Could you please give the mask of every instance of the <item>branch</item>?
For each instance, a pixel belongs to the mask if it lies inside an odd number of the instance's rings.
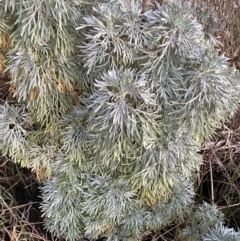
[[[148,9],[150,2],[150,0],[143,0],[142,3],[142,13],[146,12]]]

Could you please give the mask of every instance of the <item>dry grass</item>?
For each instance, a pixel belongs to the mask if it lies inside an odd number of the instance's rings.
[[[190,0],[195,4],[199,6],[206,12],[208,12],[209,19],[208,24],[208,28],[211,28],[213,30],[214,34],[222,44],[220,47],[222,53],[231,58],[231,65],[236,64],[239,68],[240,58],[240,40],[239,36],[240,30],[240,0],[230,0],[226,1],[218,0]]]
[[[195,188],[198,195],[197,197],[198,201],[206,201],[217,204],[220,209],[224,212],[228,226],[234,227],[235,228],[240,227],[240,109],[233,118],[227,123],[223,124],[221,129],[217,130],[214,140],[204,142],[201,149],[203,157],[205,161],[205,165],[202,166],[195,184]]]
[[[6,157],[1,157],[0,162],[0,234],[0,240],[9,241],[47,241],[54,240],[43,228],[43,222],[39,208],[40,201],[37,196],[38,194],[38,185],[35,180],[35,175],[30,172],[29,170],[21,168],[17,165],[13,163]]]

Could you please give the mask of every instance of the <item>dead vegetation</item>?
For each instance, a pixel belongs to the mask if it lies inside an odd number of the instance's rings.
[[[201,153],[203,156],[205,163],[201,168],[196,181],[195,186],[198,201],[208,201],[209,203],[216,204],[225,214],[227,225],[237,229],[240,225],[240,109],[229,122],[222,124],[222,128],[216,131],[215,137],[211,140],[205,140],[202,146]]]
[[[207,28],[212,30],[216,38],[223,44],[218,46],[223,54],[229,57],[231,61],[231,65],[236,65],[234,66],[240,67],[240,40],[239,36],[240,30],[240,0],[231,0],[227,1],[217,0],[191,0],[192,3],[198,5],[204,12],[208,13],[208,24]]]
[[[47,233],[43,229],[43,221],[41,217],[41,214],[38,208],[40,200],[38,196],[38,185],[33,178],[34,174],[29,170],[21,168],[6,157],[1,157],[0,162],[0,213],[1,211],[0,220],[0,240],[11,241],[18,241],[23,240],[34,241],[41,240],[48,241]]]

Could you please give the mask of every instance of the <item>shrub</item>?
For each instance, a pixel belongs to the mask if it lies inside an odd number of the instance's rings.
[[[11,78],[11,90],[18,102],[13,105],[3,104],[0,110],[0,148],[3,154],[8,155],[15,161],[26,167],[31,168],[44,183],[42,190],[42,209],[47,229],[56,235],[65,235],[68,240],[76,240],[84,234],[91,238],[106,237],[110,240],[139,240],[150,232],[187,218],[198,216],[205,222],[197,222],[200,230],[204,230],[200,237],[204,236],[208,224],[207,211],[200,217],[192,208],[194,192],[192,183],[202,161],[197,152],[203,139],[211,137],[215,129],[237,109],[239,100],[239,73],[233,68],[228,68],[228,58],[218,54],[217,42],[211,35],[206,33],[192,4],[173,0],[142,13],[142,5],[141,1],[123,0],[98,3],[94,1],[55,1],[40,0],[16,1],[0,1],[1,21],[12,27],[3,29],[11,39],[11,44],[7,51],[6,72]],[[225,232],[225,227],[219,226],[211,232]],[[210,211],[215,212],[215,207],[209,206]],[[230,235],[235,234],[227,229]]]

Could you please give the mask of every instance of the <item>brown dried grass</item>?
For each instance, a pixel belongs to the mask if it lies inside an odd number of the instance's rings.
[[[222,43],[219,47],[223,53],[231,59],[231,65],[236,64],[239,68],[240,58],[240,10],[239,12],[240,6],[240,0],[229,0],[225,1],[219,0],[191,0],[192,3],[197,5],[202,8],[206,12],[208,12],[209,16],[208,27],[214,30],[214,34],[217,39]],[[214,21],[217,17],[218,21]]]
[[[21,168],[6,157],[1,157],[0,160],[0,240],[9,241],[46,241],[61,240],[53,237],[43,229],[43,221],[41,217],[41,213],[39,208],[40,202],[36,196],[38,183],[37,185],[36,176],[28,170]]]

